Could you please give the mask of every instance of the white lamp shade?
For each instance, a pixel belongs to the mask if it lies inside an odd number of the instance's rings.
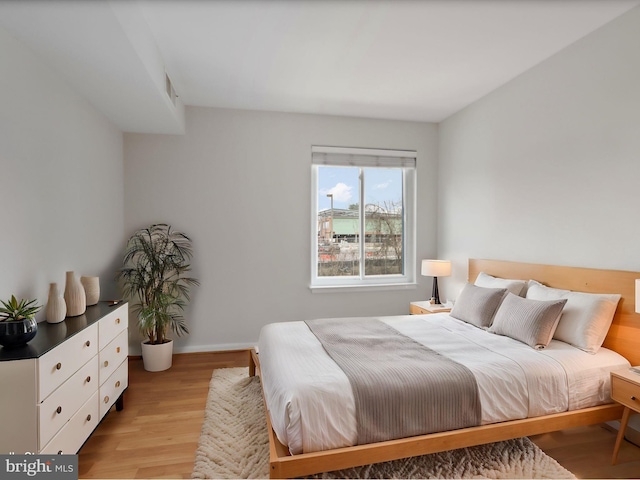
[[[635,311],[636,313],[640,313],[640,279],[636,279],[635,284]]]
[[[426,260],[422,260],[421,273],[422,276],[442,277],[451,275],[451,262],[447,260],[432,260],[428,259]]]

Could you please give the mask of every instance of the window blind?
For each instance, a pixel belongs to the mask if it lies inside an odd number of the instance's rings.
[[[355,166],[359,167],[404,168],[416,168],[416,162],[417,152],[413,151],[397,150],[371,149],[366,149],[335,147],[312,146],[312,164],[330,166]]]

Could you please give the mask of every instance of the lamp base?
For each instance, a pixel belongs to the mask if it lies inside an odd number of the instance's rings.
[[[433,282],[432,297],[430,301],[433,305],[433,303],[437,304],[441,304],[439,296],[438,286],[437,277],[433,277]]]

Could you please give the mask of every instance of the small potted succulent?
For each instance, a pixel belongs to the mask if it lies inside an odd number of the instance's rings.
[[[7,347],[16,347],[24,345],[35,337],[37,330],[37,323],[35,319],[35,315],[42,307],[37,304],[37,299],[29,300],[21,299],[19,302],[13,294],[11,298],[7,302],[0,300],[2,307],[0,307],[0,345]]]

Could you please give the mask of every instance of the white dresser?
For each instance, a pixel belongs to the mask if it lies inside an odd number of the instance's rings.
[[[128,307],[126,303],[111,307],[104,301],[88,308],[84,315],[66,319],[58,324],[39,323],[36,337],[25,346],[11,349],[0,346],[0,453],[56,453],[75,454],[115,403],[117,411],[123,409],[123,394],[128,385]]]

